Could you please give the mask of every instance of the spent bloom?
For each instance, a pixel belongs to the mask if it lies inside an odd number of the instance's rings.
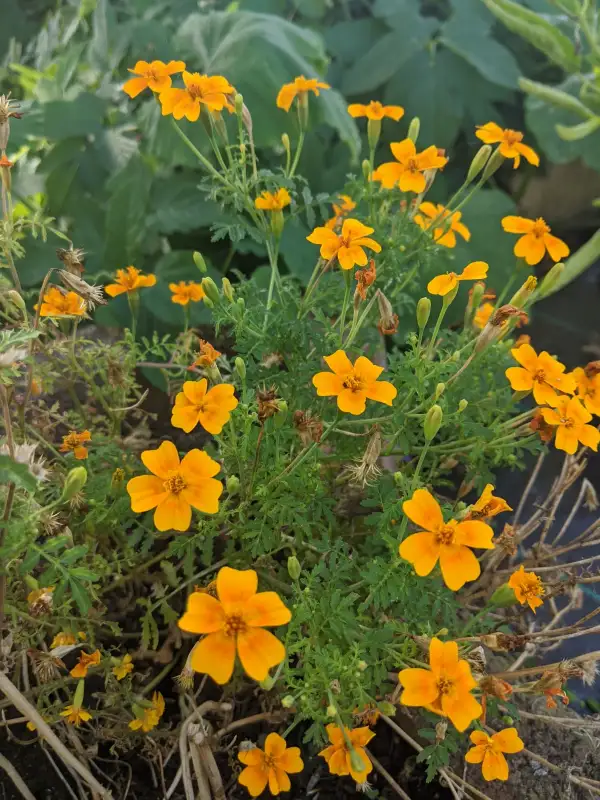
[[[67,435],[63,436],[63,440],[60,448],[60,452],[72,452],[76,460],[85,460],[88,456],[88,450],[84,443],[90,442],[92,437],[89,430],[85,430],[80,433],[71,430]]]
[[[185,306],[192,302],[198,302],[206,296],[203,288],[200,283],[179,281],[178,283],[170,283],[169,288],[172,293],[171,299],[173,303]]]
[[[524,743],[519,737],[516,728],[511,727],[490,735],[480,730],[472,731],[470,735],[471,742],[475,745],[465,754],[465,760],[469,763],[475,764],[482,763],[482,777],[487,781],[498,780],[507,781],[509,773],[508,764],[504,754],[512,754],[517,753],[524,749]]]
[[[205,635],[195,646],[191,655],[191,666],[195,671],[208,674],[217,683],[226,684],[233,674],[236,652],[246,673],[254,680],[261,681],[267,677],[270,668],[280,663],[285,657],[284,645],[266,628],[289,624],[291,613],[275,592],[257,592],[258,576],[255,570],[238,570],[223,566],[218,573],[216,583],[216,598],[205,592],[196,591],[189,596],[186,611],[178,623],[181,629],[190,633]]]
[[[81,651],[78,663],[70,671],[70,675],[74,678],[85,678],[90,667],[97,666],[101,660],[101,655],[99,649],[90,654]]]
[[[440,204],[436,204],[426,201],[419,205],[419,213],[414,215],[414,221],[422,230],[428,230],[433,227],[433,238],[436,243],[453,249],[456,245],[456,234],[460,235],[465,241],[469,241],[471,235],[469,230],[461,221],[462,215],[460,211],[450,211]]]
[[[374,260],[370,258],[368,266],[355,272],[355,278],[357,282],[356,294],[362,301],[366,300],[367,290],[376,280],[376,269]]]
[[[308,79],[303,76],[295,77],[293,82],[283,85],[278,94],[276,102],[277,107],[282,109],[287,112],[289,111],[293,102],[296,97],[300,99],[307,96],[307,92],[312,92],[318,97],[321,89],[327,89],[331,88],[328,84],[317,79]]]
[[[51,612],[53,604],[53,594],[55,587],[51,586],[36,589],[29,592],[27,596],[28,610],[31,616],[40,616]]]
[[[476,580],[480,574],[480,563],[470,548],[494,549],[492,528],[487,524],[478,520],[451,521],[444,522],[442,511],[438,503],[427,489],[417,489],[411,499],[403,502],[403,511],[421,530],[403,540],[399,547],[400,556],[411,563],[419,576],[426,576],[430,574],[439,560],[443,579],[448,588],[456,592],[468,581]]]
[[[521,605],[527,604],[534,613],[537,607],[541,606],[543,602],[542,598],[545,592],[541,578],[533,572],[527,572],[522,564],[519,569],[512,574],[508,582],[508,586],[513,590],[517,599]]]
[[[534,221],[518,216],[507,216],[502,219],[502,225],[504,230],[509,233],[520,234],[513,251],[518,258],[523,258],[529,266],[539,264],[547,251],[553,261],[557,262],[569,255],[571,249],[560,239],[550,234],[551,229],[541,217]]]
[[[514,163],[514,169],[518,169],[522,155],[531,165],[538,166],[540,162],[538,154],[530,147],[522,143],[523,137],[523,132],[510,129],[503,129],[494,122],[489,122],[484,125],[476,127],[476,135],[480,140],[486,144],[499,144],[498,150],[501,155],[508,159],[513,159]]]
[[[104,297],[102,288],[88,283],[75,273],[67,270],[59,270],[59,275],[63,283],[68,289],[73,291],[81,297],[86,302],[87,306],[90,310],[94,309],[96,305],[105,305],[107,302]]]
[[[368,104],[350,104],[348,107],[348,113],[355,118],[365,117],[370,120],[379,121],[385,118],[390,118],[397,122],[404,116],[404,107],[393,105],[384,105],[380,102],[371,100]]]
[[[229,420],[231,411],[237,407],[238,401],[234,396],[234,387],[230,384],[219,384],[208,389],[208,382],[205,377],[198,381],[187,381],[183,383],[182,390],[176,397],[172,412],[171,424],[189,433],[199,424],[211,434],[220,434],[223,427]]]
[[[40,316],[44,317],[81,316],[85,315],[86,311],[86,302],[75,292],[71,291],[65,292],[56,287],[51,287],[43,296],[43,301],[40,310]],[[33,307],[37,310],[37,305]]]
[[[197,121],[200,115],[202,106],[205,106],[208,111],[219,112],[225,108],[232,110],[228,97],[234,94],[235,89],[223,76],[211,76],[183,71],[182,75],[185,88],[168,88],[161,92],[159,96],[163,116],[172,114],[175,119],[179,120],[185,117],[192,122]]]
[[[410,668],[402,670],[397,677],[404,690],[400,698],[403,705],[422,707],[449,718],[459,732],[463,732],[474,720],[479,718],[483,710],[480,704],[470,692],[478,685],[472,676],[469,662],[459,658],[457,642],[443,642],[435,637],[430,642],[429,653],[430,669]]]
[[[275,192],[263,191],[255,200],[255,207],[261,210],[274,211],[280,211],[291,203],[291,198],[287,189],[281,187]]]
[[[479,499],[470,507],[467,519],[486,519],[507,511],[513,510],[504,499],[493,495],[494,485],[487,483]]]
[[[135,292],[141,288],[150,287],[156,285],[156,276],[151,274],[147,275],[142,274],[138,269],[132,266],[129,266],[124,269],[118,269],[116,273],[115,283],[109,284],[104,287],[107,294],[113,298],[121,294]]]
[[[157,449],[142,451],[141,460],[152,474],[133,477],[128,481],[127,490],[130,496],[132,510],[136,513],[142,513],[155,508],[154,517],[154,524],[159,531],[175,530],[186,531],[191,524],[192,507],[204,513],[213,514],[218,512],[219,498],[223,490],[223,484],[214,477],[220,470],[220,465],[210,457],[204,450],[194,449],[188,452],[181,461],[176,448],[172,442],[165,441]]]
[[[476,261],[467,265],[459,275],[454,272],[445,273],[434,278],[427,284],[427,289],[431,294],[436,295],[445,296],[455,289],[461,281],[472,280],[480,280],[487,277],[488,267],[488,263],[481,261]]]
[[[519,347],[511,349],[511,354],[521,366],[508,368],[505,373],[514,391],[533,392],[535,403],[555,406],[559,398],[559,392],[573,395],[576,385],[576,381],[572,374],[565,373],[565,366],[546,351],[542,351],[539,356],[530,344],[524,344]]]
[[[364,748],[376,734],[366,726],[352,729],[342,729],[336,723],[330,723],[326,728],[330,745],[318,753],[326,760],[331,774],[340,776],[351,775],[357,784],[364,784],[373,768],[372,764]]]
[[[555,447],[571,455],[575,453],[579,443],[597,452],[600,441],[600,431],[592,425],[588,424],[593,417],[577,398],[561,395],[553,404],[555,408],[542,408],[541,413],[544,420],[548,425],[556,427]]]
[[[264,750],[257,747],[239,751],[238,758],[245,767],[237,778],[240,785],[245,786],[252,797],[256,797],[263,793],[268,783],[270,793],[275,796],[291,790],[291,784],[288,774],[300,773],[304,767],[299,747],[287,747],[285,740],[278,733],[270,733],[265,739]]]
[[[355,415],[360,415],[365,411],[367,398],[391,406],[394,399],[397,395],[397,389],[388,381],[377,381],[384,369],[376,365],[364,356],[359,356],[353,365],[343,350],[338,350],[331,355],[323,358],[332,372],[321,372],[314,375],[312,381],[317,390],[318,396],[329,397],[336,396],[339,410]]]
[[[433,145],[417,154],[415,143],[408,137],[400,142],[391,143],[390,148],[396,161],[382,164],[374,171],[372,179],[380,182],[384,188],[390,189],[397,185],[401,191],[406,192],[410,191],[419,194],[423,193],[427,185],[427,179],[423,173],[428,170],[444,168],[448,161],[446,157],[439,155],[437,147]]]
[[[199,342],[199,352],[193,366],[209,367],[213,365],[222,354],[222,353],[218,351],[207,341],[200,339]]]
[[[576,383],[576,393],[578,398],[590,413],[600,416],[600,373],[588,374],[584,368],[577,367],[571,373]]]
[[[76,637],[72,633],[66,632],[60,632],[55,635],[50,645],[50,651],[58,647],[68,646],[72,645],[76,643]]]
[[[495,310],[495,305],[489,302],[485,302],[479,306],[473,318],[473,325],[480,330],[483,330],[489,321]]]
[[[327,261],[337,258],[341,268],[345,270],[352,269],[355,265],[366,266],[368,259],[363,247],[378,253],[382,250],[379,243],[368,237],[375,230],[355,219],[349,218],[343,222],[341,233],[337,234],[334,230],[325,226],[316,227],[306,239],[312,243],[320,245],[320,256]]]
[[[152,698],[150,707],[137,707],[133,709],[136,716],[134,720],[130,721],[128,727],[132,730],[142,730],[145,734],[157,726],[165,710],[165,703],[163,695],[159,692],[154,692]]]
[[[165,64],[161,61],[157,60],[150,62],[139,60],[132,69],[127,70],[136,76],[127,81],[122,88],[125,93],[131,98],[134,98],[147,88],[159,93],[171,87],[171,75],[182,72],[185,68],[185,63],[181,61],[171,61]]]
[[[112,673],[118,681],[123,680],[127,675],[133,671],[134,666],[131,654],[125,654],[119,663],[112,668]]]

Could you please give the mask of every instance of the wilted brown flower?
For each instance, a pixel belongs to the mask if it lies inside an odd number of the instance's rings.
[[[63,284],[85,300],[90,310],[94,309],[95,305],[106,305],[108,301],[104,299],[103,288],[89,284],[75,273],[65,270],[59,270],[59,275]]]
[[[0,154],[4,155],[7,146],[10,133],[10,117],[20,119],[22,115],[16,110],[19,108],[18,104],[11,100],[10,93],[7,95],[0,95]]]
[[[548,424],[545,420],[540,409],[536,409],[533,417],[529,424],[530,429],[537,432],[543,442],[550,442],[554,436],[556,428]]]
[[[370,259],[367,267],[364,268],[355,272],[355,279],[357,280],[357,284],[354,301],[356,305],[360,301],[365,301],[366,299],[368,287],[372,285],[376,278],[376,271],[374,259]]]
[[[278,352],[272,352],[264,355],[261,359],[261,366],[268,369],[277,366],[281,365],[284,361],[282,354]]]
[[[59,248],[55,251],[58,258],[64,265],[66,271],[79,277],[84,270],[83,258],[85,254],[84,250],[72,247],[68,249]]]
[[[275,387],[271,386],[268,390],[264,387],[256,392],[258,407],[258,419],[262,425],[268,418],[272,417],[280,411],[280,407],[278,403],[279,398]]]
[[[499,537],[495,540],[496,548],[502,550],[507,555],[512,556],[516,554],[517,550],[517,545],[515,541],[515,531],[513,526],[509,524],[505,524],[502,532]]]
[[[398,315],[394,313],[390,302],[380,289],[378,290],[376,296],[380,315],[380,319],[377,325],[378,329],[382,335],[391,335],[397,332],[399,322]]]
[[[600,373],[600,360],[594,360],[596,361],[589,362],[584,368],[585,375],[589,378],[593,377]]]
[[[492,634],[484,634],[479,637],[480,641],[486,646],[492,650],[501,652],[522,649],[527,644],[528,636],[510,635],[502,633],[494,633]]]
[[[302,443],[304,447],[308,446],[311,442],[319,442],[323,432],[323,424],[318,417],[310,416],[308,412],[297,410],[293,416],[293,423],[300,437]]]
[[[49,653],[43,651],[30,649],[28,652],[32,665],[34,671],[41,683],[48,683],[57,679],[60,675],[60,669],[66,669],[64,662],[59,658]]]
[[[53,593],[55,587],[51,586],[37,589],[32,591],[28,594],[27,599],[30,614],[35,617],[50,613],[53,605]]]
[[[511,695],[513,691],[511,684],[492,675],[485,675],[479,682],[479,687],[484,694],[506,701]]]

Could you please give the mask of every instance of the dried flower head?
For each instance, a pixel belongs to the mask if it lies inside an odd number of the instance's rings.
[[[537,432],[543,442],[547,442],[551,441],[555,433],[555,428],[546,422],[541,412],[541,409],[536,409],[534,415],[529,424],[530,429]]]
[[[35,617],[51,613],[53,602],[53,593],[55,587],[51,586],[37,589],[30,592],[27,597],[28,606],[30,615]]]
[[[307,412],[300,410],[294,411],[293,420],[294,425],[299,435],[304,448],[313,442],[319,442],[323,432],[323,423],[317,416],[313,417]]]
[[[256,396],[258,405],[258,419],[262,425],[268,418],[272,417],[280,411],[280,407],[278,404],[279,399],[275,385],[268,388],[264,387],[256,392]]]
[[[104,297],[102,288],[88,283],[76,274],[65,270],[59,270],[59,275],[63,284],[78,295],[85,300],[89,309],[93,310],[96,305],[103,305],[108,304]]]
[[[517,550],[517,545],[515,541],[515,531],[513,526],[509,524],[505,524],[502,532],[495,542],[497,548],[503,551],[507,555],[512,556],[516,554]]]
[[[47,462],[42,457],[35,459],[35,453],[38,443],[29,443],[25,442],[14,446],[13,459],[16,462],[27,466],[30,473],[40,482],[47,480],[49,473],[45,466]],[[0,447],[0,454],[6,455],[10,455],[7,443]]]
[[[599,673],[599,660],[591,659],[580,662],[581,671],[582,671],[581,679],[586,686],[593,686]]]
[[[353,464],[346,467],[344,474],[349,480],[351,484],[359,486],[363,488],[371,483],[378,478],[381,473],[381,469],[376,465],[380,455],[382,444],[380,429],[375,425],[362,457],[354,462]]]
[[[14,101],[10,99],[10,93],[7,95],[0,95],[0,151],[3,155],[7,147],[10,131],[10,124],[9,119],[12,117],[18,119],[22,116],[17,110],[20,106]]]
[[[68,249],[58,248],[56,251],[57,258],[63,263],[65,270],[74,275],[80,276],[84,269],[83,258],[86,252],[82,249],[76,248],[76,249],[72,247]]]
[[[360,301],[365,301],[366,299],[368,287],[372,285],[376,279],[376,271],[374,259],[370,259],[368,265],[363,269],[355,271],[355,278],[357,281],[357,286],[355,292],[355,304]]]
[[[50,653],[38,650],[29,650],[28,654],[32,663],[33,670],[41,683],[48,683],[57,679],[60,677],[60,669],[65,669],[64,661]]]
[[[394,313],[390,302],[380,289],[376,295],[380,318],[377,327],[379,331],[382,335],[391,335],[397,332],[399,322],[398,315]]]
[[[506,701],[512,694],[513,690],[512,686],[507,682],[492,675],[485,675],[479,682],[479,687],[484,694]]]
[[[585,477],[582,482],[584,489],[584,506],[590,511],[594,511],[598,509],[599,505],[598,495],[592,483]]]
[[[471,650],[466,656],[466,660],[471,666],[475,678],[477,679],[484,674],[487,662],[484,649],[480,644]]]

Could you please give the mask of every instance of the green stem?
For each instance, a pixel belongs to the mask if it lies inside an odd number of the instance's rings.
[[[232,185],[229,180],[218,172],[209,161],[196,147],[187,136],[179,127],[173,117],[171,117],[172,124],[177,133],[206,169],[211,175],[225,185],[232,187]]]
[[[351,270],[344,271],[345,289],[340,320],[340,335],[339,337],[340,347],[342,347],[345,328],[345,323],[347,312],[351,289],[351,285],[352,277]]]
[[[426,355],[426,359],[431,359],[435,345],[439,332],[442,323],[450,304],[445,302],[443,302],[436,322],[434,330],[427,348]]]
[[[339,418],[339,413],[334,420],[325,429],[318,442],[314,442],[309,446],[299,453],[297,457],[278,475],[273,478],[266,486],[265,489],[276,483],[284,477],[289,474],[304,462],[313,451],[326,440],[326,439],[334,430]]]
[[[262,332],[264,334],[266,330],[268,321],[269,314],[272,304],[274,291],[275,287],[279,280],[278,263],[278,252],[279,246],[278,242],[276,243],[274,249],[270,242],[267,242],[267,250],[271,269],[271,273],[264,319],[263,321]]]
[[[301,130],[295,155],[291,168],[288,174],[289,179],[293,176],[298,165],[299,161],[302,151],[304,142],[305,134],[303,130]]]

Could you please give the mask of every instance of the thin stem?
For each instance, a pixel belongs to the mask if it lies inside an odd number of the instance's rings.
[[[305,134],[303,130],[301,130],[295,155],[291,168],[287,176],[291,178],[294,174],[298,165],[299,161],[302,151],[304,142]]]
[[[171,117],[171,121],[174,128],[180,137],[199,160],[207,171],[216,179],[225,185],[232,186],[228,179],[219,173],[205,156],[201,153],[177,124],[173,117]]]
[[[273,248],[271,242],[267,242],[267,250],[271,269],[271,273],[266,306],[265,314],[262,327],[262,333],[264,334],[266,330],[268,322],[269,314],[272,304],[274,291],[275,287],[279,280],[278,263],[278,259],[279,243],[277,242]]]
[[[344,271],[345,289],[341,313],[340,316],[340,335],[339,337],[340,347],[342,346],[344,337],[345,323],[347,312],[351,289],[351,283],[352,279],[351,270]]]
[[[432,356],[435,345],[442,323],[450,304],[443,301],[429,344],[426,351],[425,357],[429,360]]]

